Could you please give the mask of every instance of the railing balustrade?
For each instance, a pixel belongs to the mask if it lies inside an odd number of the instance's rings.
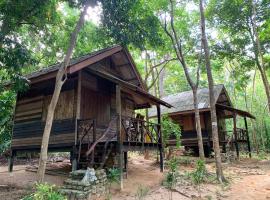
[[[160,125],[140,119],[130,117],[122,116],[121,123],[124,130],[125,137],[124,141],[127,142],[132,142],[151,143],[160,143]]]

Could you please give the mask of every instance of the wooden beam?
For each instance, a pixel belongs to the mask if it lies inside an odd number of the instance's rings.
[[[118,47],[115,47],[108,51],[103,52],[90,58],[71,66],[68,68],[68,72],[71,74],[84,68],[85,67],[95,63],[101,60],[118,52],[122,50],[122,47],[120,46],[116,46]]]
[[[118,165],[120,172],[120,189],[123,190],[123,146],[121,126],[121,114],[122,116],[121,107],[121,87],[120,85],[116,85],[116,110],[118,118],[117,123],[117,133],[118,151]]]
[[[234,140],[235,144],[236,151],[237,155],[238,160],[239,158],[239,151],[238,140],[237,142],[238,139],[237,134],[236,119],[236,113],[234,113],[233,116],[233,126],[234,130],[233,133],[234,131],[235,142]]]
[[[163,172],[164,170],[164,161],[163,157],[164,153],[162,136],[161,121],[161,116],[160,105],[155,106],[157,107],[157,112],[158,126],[159,124],[158,128],[158,132],[160,136],[159,140],[160,146],[159,145],[160,161],[160,172]]]
[[[126,63],[119,65],[114,65],[117,67],[124,67],[128,65],[130,65],[130,63]]]
[[[134,77],[129,79],[125,79],[123,80],[127,82],[131,81],[138,80],[136,79],[138,78]]]
[[[248,129],[247,120],[245,116],[244,118],[246,131],[247,137],[247,142],[249,154],[250,159],[251,157],[251,148],[249,136]]]

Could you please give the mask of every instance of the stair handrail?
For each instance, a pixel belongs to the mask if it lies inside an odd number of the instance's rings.
[[[116,116],[117,117],[113,117],[110,122],[108,127],[101,137],[97,140],[95,141],[93,145],[91,145],[91,146],[87,151],[85,155],[88,156],[90,155],[95,148],[98,143],[102,141],[105,136],[109,133],[110,133],[112,125],[114,125],[114,122],[115,124],[118,117]]]
[[[93,132],[95,132],[94,127],[95,127],[94,125],[95,121],[94,119],[90,119],[91,121],[90,127],[85,131],[85,130],[84,128],[84,133],[82,137],[80,138],[79,143],[79,147],[78,158],[78,162],[80,161],[81,147],[84,139],[88,134],[91,130],[93,127]],[[79,122],[82,121],[89,121],[89,119],[87,120],[78,120],[78,129],[80,126]],[[89,146],[89,142],[88,140],[88,144]]]

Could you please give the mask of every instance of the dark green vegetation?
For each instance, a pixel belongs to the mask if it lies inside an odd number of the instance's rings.
[[[59,192],[55,185],[51,185],[47,183],[43,183],[45,184],[36,184],[35,188],[35,192],[23,198],[23,200],[39,200],[43,199],[54,200],[66,200],[67,198],[59,193]]]
[[[206,6],[208,36],[211,53],[211,61],[215,83],[223,83],[229,92],[235,107],[249,111],[257,117],[256,122],[249,122],[250,135],[254,151],[257,147],[262,151],[270,150],[270,121],[267,94],[270,61],[269,46],[270,21],[269,2],[264,0],[254,2],[249,0],[235,1],[224,0],[220,1],[213,0]],[[13,108],[17,91],[27,90],[27,81],[23,75],[62,60],[67,47],[70,34],[76,24],[81,6],[80,2],[49,0],[44,1],[30,0],[23,1],[11,0],[0,3],[0,65],[0,152],[5,151],[9,145],[11,134]],[[119,43],[127,47],[131,52],[150,92],[155,95],[161,97],[165,95],[190,89],[183,72],[175,59],[175,54],[167,36],[161,25],[168,16],[168,0],[146,1],[142,0],[124,1],[101,0],[98,5],[102,6],[100,24],[95,24],[88,19],[80,33],[73,56],[79,56],[100,48]],[[185,57],[191,69],[192,78],[196,79],[196,71],[200,46],[200,19],[197,1],[183,1],[178,2],[175,11],[175,27],[181,36]],[[200,87],[207,87],[205,68],[201,67]],[[12,84],[8,87],[3,87],[7,82]],[[239,126],[244,126],[244,122],[240,122]],[[89,13],[92,17],[95,13]]]

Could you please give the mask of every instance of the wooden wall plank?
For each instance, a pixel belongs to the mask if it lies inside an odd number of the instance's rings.
[[[69,90],[67,91],[61,92],[55,111],[54,118],[54,120],[60,120],[65,119],[74,118],[74,90]],[[43,109],[42,120],[45,121],[46,119],[48,106],[50,102],[51,98],[51,95],[44,97],[44,104]]]

